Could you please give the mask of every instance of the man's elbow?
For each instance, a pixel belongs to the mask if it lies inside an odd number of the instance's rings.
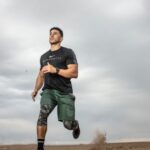
[[[78,73],[74,73],[73,76],[73,78],[78,78]]]

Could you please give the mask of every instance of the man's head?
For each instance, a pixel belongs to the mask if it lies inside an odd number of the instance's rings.
[[[63,31],[58,27],[53,27],[50,29],[49,42],[52,46],[52,44],[57,44],[62,42],[63,38]]]

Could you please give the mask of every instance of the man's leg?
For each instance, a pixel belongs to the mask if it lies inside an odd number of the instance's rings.
[[[40,150],[44,150],[44,147],[45,137],[47,129],[47,125],[37,125],[37,138],[38,142],[37,140],[38,144],[37,149]]]
[[[47,130],[47,125],[37,125],[37,135],[38,139],[45,139],[46,134]]]
[[[38,143],[37,150],[44,150],[44,143],[47,130],[47,120],[50,113],[54,108],[56,106],[52,107],[50,106],[52,105],[48,105],[44,104],[46,105],[42,105],[40,111],[39,117],[37,123],[37,137]]]
[[[79,137],[80,133],[80,129],[79,124],[77,120],[75,120],[75,97],[72,93],[66,94],[60,94],[58,91],[58,98],[59,96],[58,103],[58,107],[57,111],[58,115],[58,119],[59,121],[63,121],[63,123],[64,127],[68,129],[69,130],[73,130],[72,134],[75,139],[77,139]]]
[[[76,120],[72,121],[65,121],[64,119],[63,123],[64,127],[69,130],[72,130],[77,127],[78,123]]]
[[[74,138],[77,139],[79,137],[80,133],[80,129],[79,124],[77,120],[73,120],[75,121],[63,121],[63,124],[65,128],[69,130],[73,130],[73,132],[72,133]]]

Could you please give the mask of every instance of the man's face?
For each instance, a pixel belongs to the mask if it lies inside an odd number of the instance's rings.
[[[52,29],[54,30],[51,30],[49,37],[49,43],[51,44],[55,44],[60,43],[63,39],[61,36],[60,32],[58,30]]]

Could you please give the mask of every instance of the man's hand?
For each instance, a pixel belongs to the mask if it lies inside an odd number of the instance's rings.
[[[35,98],[38,93],[38,91],[36,90],[34,90],[31,95],[33,100],[34,102],[35,100]]]
[[[48,64],[42,68],[42,72],[45,74],[46,73],[56,73],[56,69],[53,65],[49,64],[49,61]]]

